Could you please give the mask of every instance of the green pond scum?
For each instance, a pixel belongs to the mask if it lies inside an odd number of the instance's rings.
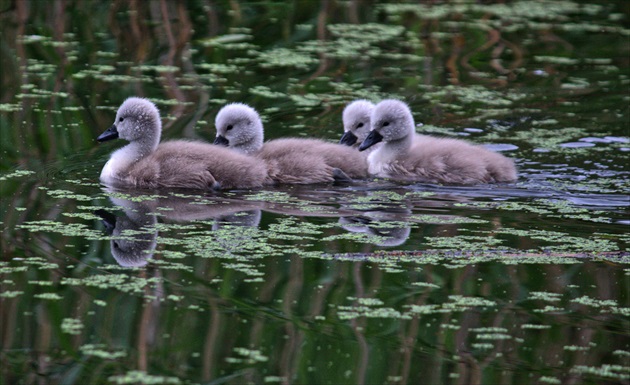
[[[404,1],[359,0],[283,1],[78,1],[0,0],[0,341],[0,384],[630,384],[630,161],[630,43],[630,10],[624,0]],[[245,102],[261,112],[266,138],[312,137],[338,143],[343,131],[342,110],[352,100],[402,99],[412,108],[416,133],[468,140],[514,159],[520,175],[515,183],[465,187],[373,179],[339,185],[273,186],[261,189],[221,191],[113,189],[98,182],[102,167],[120,143],[97,144],[95,138],[113,123],[118,106],[130,95],[150,98],[163,116],[163,139],[214,140],[216,112],[227,102]]]

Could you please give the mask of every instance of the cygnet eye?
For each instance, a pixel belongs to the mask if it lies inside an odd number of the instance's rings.
[[[364,124],[365,123],[361,122],[357,125],[357,128],[360,128],[364,126]]]
[[[385,122],[382,124],[384,127],[389,125],[389,122]]]
[[[231,130],[232,128],[233,130],[233,125],[228,125],[226,128],[227,131]]]
[[[124,120],[123,116],[122,118],[121,116],[119,119],[119,122],[123,122]]]

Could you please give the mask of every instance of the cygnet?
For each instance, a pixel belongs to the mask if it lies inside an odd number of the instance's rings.
[[[222,147],[205,143],[181,140],[169,141],[160,144],[161,130],[160,114],[156,106],[145,98],[131,97],[125,100],[117,112],[114,124],[96,139],[101,142],[119,138],[127,140],[128,144],[113,153],[101,172],[100,179],[104,184],[122,187],[155,188],[167,187],[172,188],[214,189],[221,188],[254,188],[269,183],[266,167],[254,158],[228,150]]]
[[[382,101],[374,107],[371,117],[371,132],[361,144],[358,150],[363,151],[380,142],[385,143],[368,156],[368,165],[370,174],[380,177],[406,181],[417,181],[435,183],[473,185],[472,184],[515,181],[517,177],[516,169],[512,160],[502,155],[461,140],[433,137],[415,134],[415,125],[409,106],[398,100],[391,99]]]
[[[217,132],[214,144],[223,145],[248,155],[252,155],[264,161],[268,168],[269,176],[277,183],[302,184],[338,182],[345,182],[355,179],[368,177],[366,158],[349,147],[316,139],[290,138],[277,139],[263,143],[264,137],[263,124],[257,111],[249,106],[239,103],[233,103],[223,107],[216,116],[215,123]]]

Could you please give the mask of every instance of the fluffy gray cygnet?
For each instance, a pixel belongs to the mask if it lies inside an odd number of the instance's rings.
[[[226,146],[244,154],[252,155],[264,161],[268,168],[269,175],[276,183],[303,184],[336,182],[367,177],[367,164],[364,156],[349,147],[316,139],[290,138],[277,139],[265,142],[263,124],[257,111],[247,105],[239,103],[233,103],[223,107],[216,116],[215,123],[217,134],[214,143]]]
[[[456,184],[470,185],[474,184],[515,181],[517,177],[516,169],[512,160],[500,154],[462,140],[434,137],[416,134],[414,121],[409,106],[398,100],[391,99],[382,101],[375,106],[371,115],[371,132],[358,148],[361,152],[382,141],[383,145],[368,156],[369,173],[374,176],[406,181],[419,181],[433,183]]]
[[[168,187],[173,188],[212,189],[223,188],[254,188],[269,183],[266,167],[254,158],[228,150],[220,146],[199,142],[181,140],[167,141],[160,144],[161,130],[160,114],[156,106],[147,99],[132,97],[124,101],[117,112],[114,124],[96,139],[101,142],[119,138],[129,141],[127,145],[115,151],[102,169],[100,180],[107,185],[123,187],[154,188]]]

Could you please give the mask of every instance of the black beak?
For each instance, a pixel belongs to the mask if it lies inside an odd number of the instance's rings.
[[[101,218],[104,225],[106,229],[106,234],[111,235],[112,234],[116,224],[116,216],[112,214],[111,213],[101,209],[94,211],[94,215],[95,214]]]
[[[340,144],[347,145],[345,146],[350,146],[354,145],[357,141],[357,136],[355,135],[350,131],[346,131],[343,135],[340,140]]]
[[[110,127],[104,132],[99,136],[95,139],[99,142],[103,142],[119,138],[119,135],[117,129],[115,125],[113,125]]]
[[[361,144],[359,148],[359,151],[363,151],[377,143],[381,142],[383,140],[383,136],[378,132],[374,130],[370,132],[370,133],[366,138]]]
[[[215,145],[219,145],[228,147],[229,146],[229,142],[224,136],[220,135],[218,135],[217,137],[216,135],[215,141],[212,143]]]

